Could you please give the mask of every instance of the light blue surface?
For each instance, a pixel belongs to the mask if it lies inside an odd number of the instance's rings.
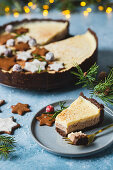
[[[15,131],[14,135],[17,142],[16,152],[11,155],[10,159],[6,160],[0,160],[0,169],[3,170],[9,169],[7,170],[25,170],[56,169],[67,170],[72,169],[70,170],[76,169],[81,170],[85,169],[90,170],[102,169],[103,170],[113,170],[113,145],[106,150],[100,153],[90,157],[82,158],[65,158],[51,154],[45,151],[39,147],[32,137],[30,133],[30,127],[31,121],[33,117],[37,112],[40,109],[46,105],[60,100],[71,99],[78,97],[79,93],[83,91],[85,95],[89,96],[88,90],[79,88],[49,92],[43,92],[31,91],[15,89],[7,87],[0,85],[0,98],[5,99],[7,103],[1,107],[2,112],[0,113],[0,117],[7,117],[14,116],[18,123],[20,123],[22,127]],[[71,18],[70,32],[73,34],[83,33],[88,27],[92,28],[97,34],[99,38],[99,58],[98,62],[101,67],[101,70],[107,68],[108,65],[113,65],[113,17],[112,15],[108,17],[105,13],[93,13],[86,17],[81,14],[73,14]],[[17,102],[28,103],[31,107],[32,112],[27,113],[23,116],[21,116],[16,114],[12,114],[11,111],[10,106],[17,103]],[[16,19],[11,17],[0,17],[0,23],[1,25],[6,22]],[[61,18],[61,15],[57,13],[50,13],[49,17],[54,18]],[[20,16],[19,20],[27,16],[28,18],[35,17],[43,17],[37,14],[37,16],[35,15]]]

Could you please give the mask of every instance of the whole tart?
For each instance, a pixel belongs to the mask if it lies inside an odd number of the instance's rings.
[[[55,124],[57,132],[61,134],[59,135],[66,136],[72,132],[76,132],[80,130],[89,129],[96,126],[101,123],[102,123],[104,116],[104,107],[103,105],[98,103],[95,99],[91,98],[88,98],[81,92],[79,97],[66,109],[64,110],[59,114],[57,116],[55,120]]]
[[[34,19],[32,20],[26,20],[9,23],[6,25],[0,27],[1,36],[7,34],[2,31],[9,25],[13,25],[13,32],[8,33],[7,40],[5,46],[9,43],[8,40],[14,39],[15,43],[11,49],[14,53],[11,57],[4,56],[6,57],[0,58],[0,83],[10,86],[26,89],[48,90],[52,89],[61,88],[72,85],[76,80],[75,76],[71,75],[71,71],[76,71],[75,64],[79,64],[84,71],[86,71],[96,62],[97,58],[97,52],[98,42],[96,34],[92,30],[88,29],[86,33],[65,39],[67,35],[68,35],[68,31],[69,23],[64,20],[46,20]],[[18,64],[21,69],[17,69],[17,71],[12,67]],[[38,42],[32,48],[30,45],[34,45],[36,40]],[[6,60],[10,62],[7,67]],[[64,39],[60,41],[52,42],[60,39]],[[50,58],[48,61],[48,53]],[[39,67],[37,72],[36,67]],[[8,37],[12,36],[11,38]]]

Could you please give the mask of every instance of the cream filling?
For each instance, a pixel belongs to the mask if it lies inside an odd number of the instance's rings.
[[[63,22],[47,21],[36,21],[32,22],[28,22],[22,23],[15,27],[16,28],[25,27],[23,28],[28,28],[29,30],[29,31],[26,35],[30,36],[36,39],[37,43],[41,45],[46,44],[51,40],[57,35],[62,33],[63,35],[63,33],[67,27],[68,23],[67,22]]]
[[[67,128],[56,122],[56,124],[55,124],[57,128],[61,129],[62,130],[67,134],[71,133],[72,132],[78,131],[79,130],[83,130],[84,129],[95,125],[98,124],[98,123],[100,119],[100,115],[97,115],[99,116],[92,118],[94,119],[84,120],[80,120],[79,122],[75,123],[72,125],[68,126],[68,128]]]
[[[61,72],[65,70],[67,70],[71,68],[76,64],[80,64],[88,58],[93,54],[97,46],[97,43],[95,38],[93,34],[92,35],[90,31],[88,31],[84,34],[75,36],[61,41],[52,43],[45,46],[45,48],[54,53],[55,59],[59,62],[64,63],[65,67]],[[52,73],[54,73],[55,72],[50,72]],[[49,72],[51,71],[47,71]]]
[[[100,117],[100,109],[89,101],[80,96],[79,95],[78,99],[77,99],[70,105],[71,106],[61,112],[56,118],[55,122],[56,124],[60,124],[67,129],[70,126],[74,124],[78,124],[79,122],[91,120],[95,119],[99,117]]]

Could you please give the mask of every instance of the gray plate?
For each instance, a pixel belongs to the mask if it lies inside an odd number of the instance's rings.
[[[41,126],[39,125],[39,121],[36,120],[36,116],[38,116],[42,113],[45,112],[45,108],[47,107],[45,107],[39,111],[35,116],[32,121],[31,126],[31,131],[34,138],[39,145],[46,150],[50,152],[61,156],[72,157],[82,157],[90,155],[101,151],[109,146],[113,141],[113,128],[111,128],[98,135],[98,136],[95,141],[91,145],[87,146],[78,146],[66,144],[68,143],[62,139],[62,135],[61,137],[57,132],[56,133],[55,126],[50,127],[46,126]],[[109,124],[113,123],[113,117],[109,115],[109,114],[105,112],[104,121],[99,127],[92,130],[86,131],[87,134],[93,133],[98,130]],[[57,102],[52,104],[57,110],[59,107],[59,102]],[[74,101],[70,100],[66,100],[66,104],[64,104],[68,106]]]

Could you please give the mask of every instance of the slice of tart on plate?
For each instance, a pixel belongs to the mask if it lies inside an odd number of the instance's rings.
[[[66,109],[61,112],[61,113],[57,115],[55,122],[56,130],[63,136],[67,136],[69,133],[77,131],[91,128],[96,126],[102,122],[104,117],[104,107],[103,105],[98,103],[95,99],[85,97],[83,93],[81,93],[79,97]]]

